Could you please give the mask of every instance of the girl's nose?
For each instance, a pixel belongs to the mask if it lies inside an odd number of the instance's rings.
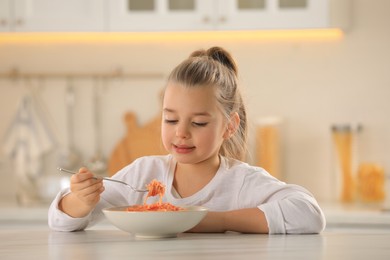
[[[190,135],[188,128],[189,127],[185,124],[178,124],[177,127],[176,131],[176,135],[177,137],[185,139],[189,137]]]

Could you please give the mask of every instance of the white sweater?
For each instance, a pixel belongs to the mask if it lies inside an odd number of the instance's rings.
[[[260,167],[251,166],[239,161],[222,157],[220,167],[215,176],[208,184],[199,191],[191,196],[183,198],[178,197],[177,193],[172,185],[176,163],[171,155],[164,156],[146,156],[138,159],[115,174],[112,178],[124,181],[136,187],[143,188],[155,178],[166,185],[166,192],[163,201],[180,206],[190,206],[195,205],[207,207],[211,211],[226,211],[238,209],[257,207],[264,212],[267,220],[270,234],[284,233],[319,233],[325,228],[325,219],[322,211],[313,196],[305,189],[296,185],[287,184],[276,179]],[[68,189],[62,190],[53,201],[48,212],[49,225],[53,230],[66,231],[82,230],[95,223],[104,217],[101,209],[110,207],[142,204],[146,193],[136,193],[126,186],[111,182],[104,182],[105,189],[97,206],[88,216],[81,218],[72,218],[58,209],[59,200],[71,191]],[[152,203],[159,198],[149,198],[148,203]]]

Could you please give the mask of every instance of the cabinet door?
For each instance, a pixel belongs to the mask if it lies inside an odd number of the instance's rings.
[[[118,0],[114,1],[108,1],[108,31],[174,31],[207,30],[212,29],[214,25],[213,16],[213,12],[216,3],[215,0]]]
[[[11,15],[10,0],[0,0],[0,32],[10,31],[11,19]]]
[[[14,0],[13,4],[15,27],[14,25],[12,31],[94,31],[104,31],[104,0],[20,0]]]
[[[278,29],[293,29],[316,28],[323,28],[328,26],[328,0],[218,0],[218,21],[219,19],[218,29],[225,30]]]

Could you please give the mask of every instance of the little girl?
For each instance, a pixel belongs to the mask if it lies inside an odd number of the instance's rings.
[[[238,85],[236,64],[229,53],[220,47],[214,47],[207,50],[196,51],[174,69],[169,76],[163,97],[162,118],[162,142],[169,154],[164,156],[146,156],[138,159],[115,174],[112,178],[124,181],[135,187],[143,187],[154,179],[161,181],[166,187],[164,201],[177,205],[195,205],[207,207],[210,211],[203,220],[189,232],[217,232],[234,231],[248,233],[319,233],[324,229],[325,223],[324,215],[313,196],[304,188],[282,182],[273,177],[262,168],[249,165],[241,161],[245,158],[247,135],[247,121],[246,112]],[[70,231],[83,230],[103,217],[102,208],[118,206],[142,204],[146,193],[136,193],[125,186],[92,178],[93,174],[87,168],[81,168],[77,174],[72,176],[70,188],[60,192],[51,204],[49,211],[49,226],[55,230]]]

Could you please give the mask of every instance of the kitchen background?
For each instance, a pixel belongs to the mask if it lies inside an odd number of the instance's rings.
[[[258,120],[270,117],[280,118],[281,140],[281,178],[287,182],[299,184],[309,189],[321,201],[337,201],[337,177],[334,146],[331,134],[332,124],[359,123],[364,127],[360,134],[358,151],[361,158],[383,165],[386,175],[390,175],[390,120],[387,114],[390,109],[390,15],[390,0],[352,0],[347,13],[349,22],[342,37],[329,38],[292,36],[288,37],[260,37],[230,34],[220,37],[216,34],[189,34],[185,37],[156,36],[135,39],[113,40],[103,38],[82,40],[72,39],[56,40],[50,37],[34,38],[34,34],[19,39],[11,34],[0,35],[0,74],[13,73],[14,77],[0,77],[0,135],[3,149],[11,132],[16,130],[12,126],[21,102],[28,93],[33,95],[36,108],[51,136],[47,141],[48,149],[43,155],[41,179],[60,178],[56,168],[71,142],[77,153],[80,164],[87,165],[100,148],[104,158],[108,159],[118,143],[125,135],[127,130],[123,118],[127,111],[134,112],[140,126],[154,119],[159,114],[159,94],[171,69],[196,49],[219,45],[230,51],[237,60],[252,128],[249,162],[255,163],[255,130]],[[15,202],[18,189],[17,170],[6,149],[0,151],[0,197],[2,201]],[[127,77],[104,79],[97,77],[66,78],[64,74],[92,75],[122,71]],[[61,74],[57,77],[25,78],[17,77],[18,73]],[[94,116],[95,108],[99,111],[97,123]],[[98,97],[98,106],[95,106],[94,94]],[[66,130],[73,125],[73,135]],[[42,141],[39,148],[45,148]]]

